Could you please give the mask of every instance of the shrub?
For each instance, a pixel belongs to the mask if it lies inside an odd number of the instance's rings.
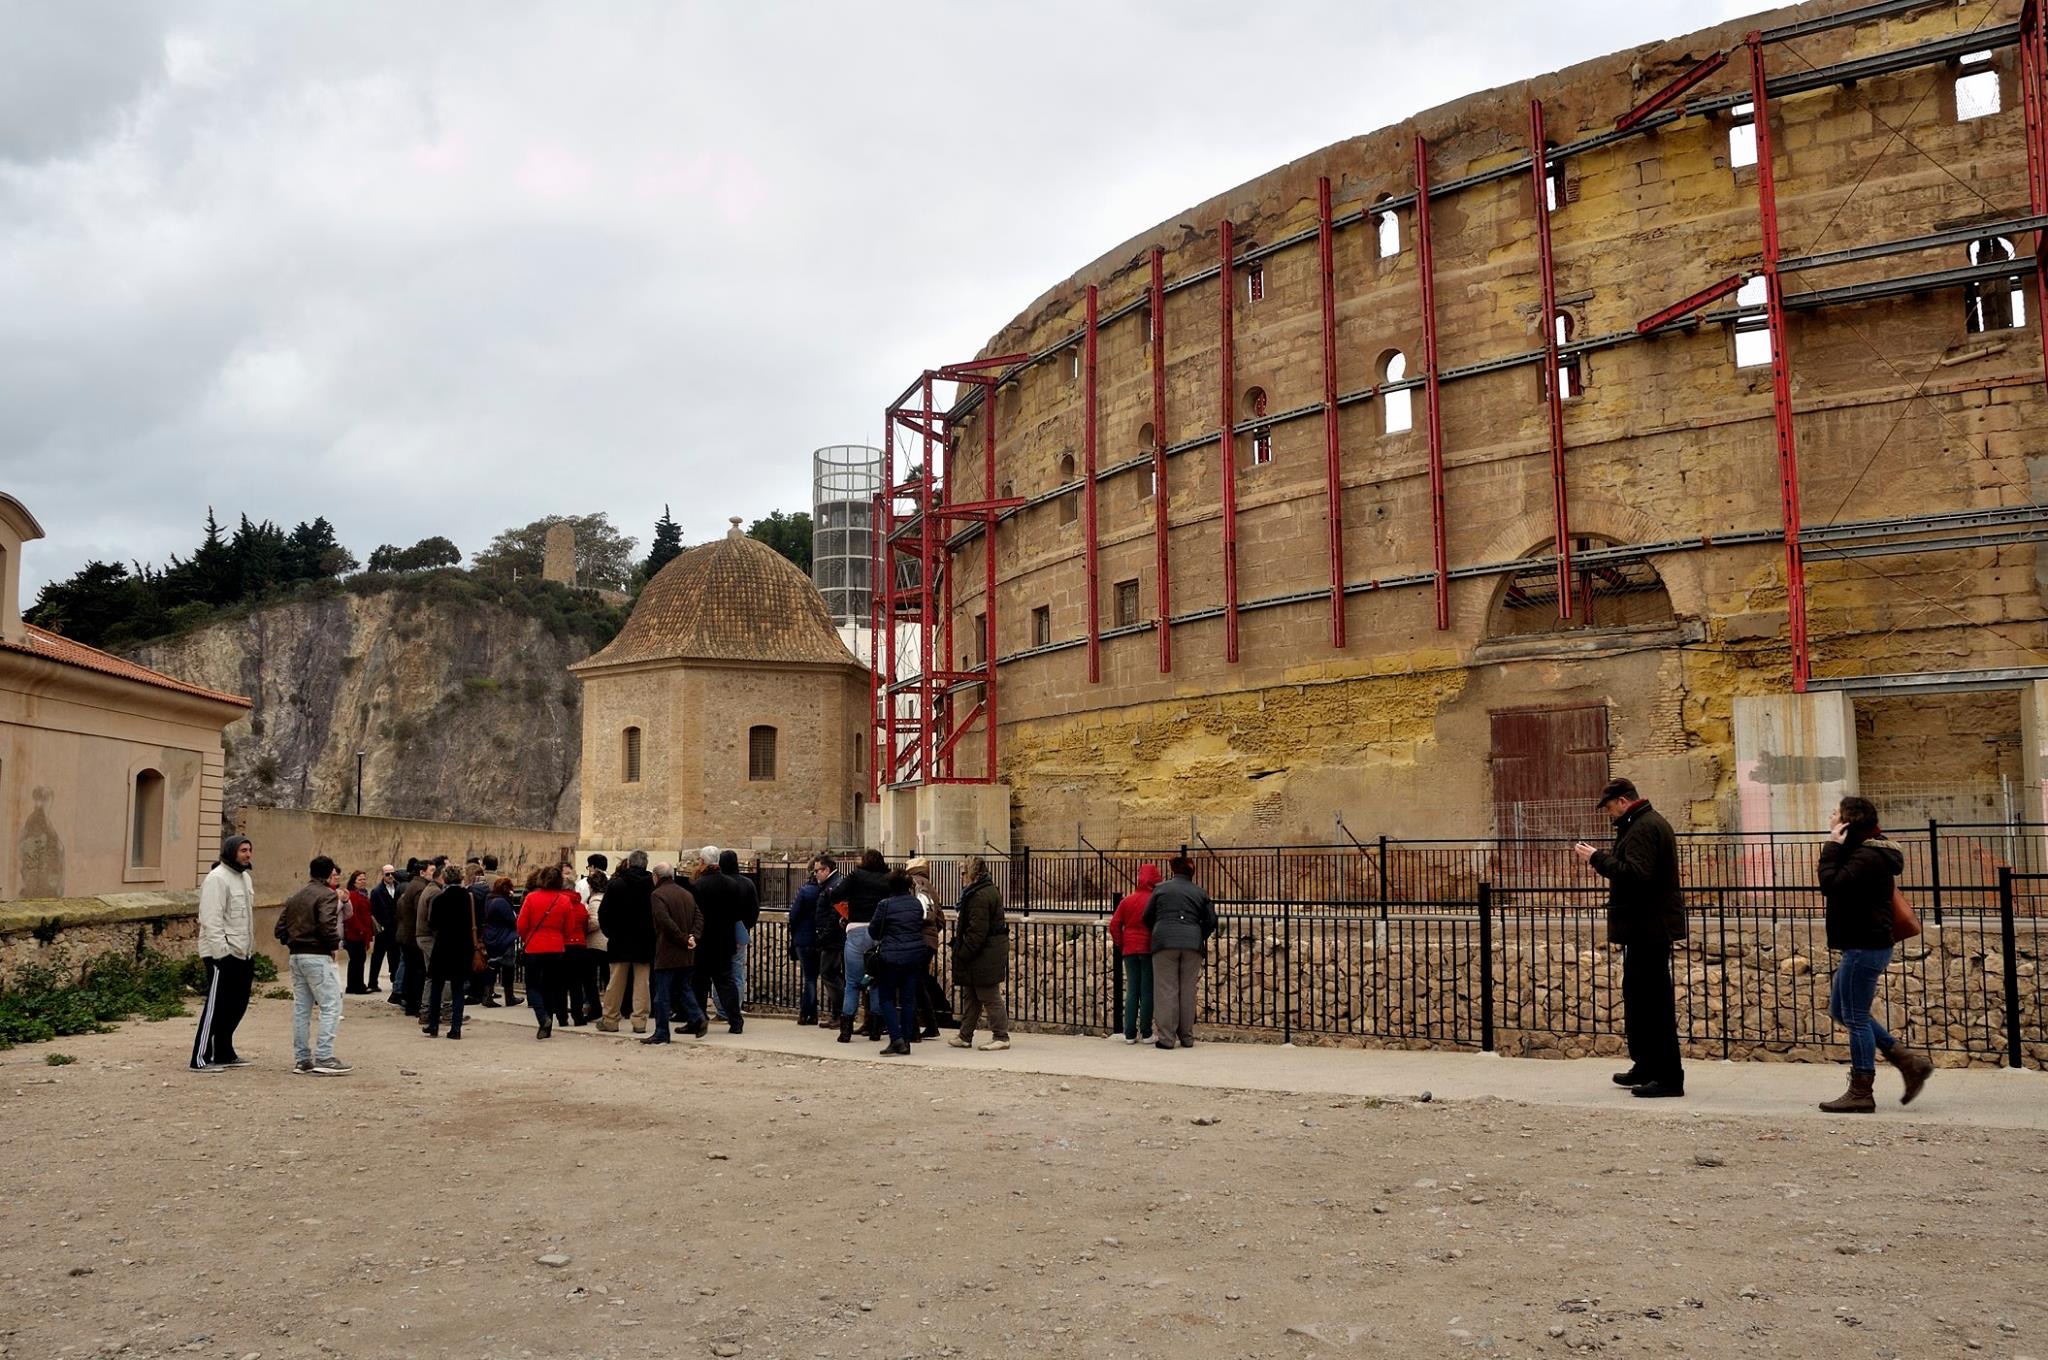
[[[70,1035],[105,1032],[113,1021],[136,1016],[157,1020],[184,1014],[183,998],[195,989],[194,967],[203,979],[203,964],[194,957],[173,958],[149,948],[134,954],[108,953],[89,960],[75,982],[62,955],[48,964],[22,964],[0,989],[0,1049]]]

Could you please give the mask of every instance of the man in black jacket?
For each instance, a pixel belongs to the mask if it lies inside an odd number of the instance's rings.
[[[1686,934],[1684,901],[1680,883],[1675,836],[1667,821],[1642,799],[1629,779],[1614,779],[1602,792],[1598,806],[1614,822],[1615,838],[1611,851],[1581,841],[1572,848],[1579,859],[1609,880],[1608,940],[1623,949],[1624,1032],[1632,1067],[1613,1076],[1617,1084],[1632,1088],[1635,1097],[1678,1097],[1684,1095],[1684,1078],[1678,1038],[1671,971],[1671,946]]]
[[[742,1033],[744,1022],[734,977],[738,926],[749,907],[758,917],[758,903],[747,880],[725,874],[717,867],[723,858],[715,846],[705,846],[699,855],[699,876],[688,886],[703,916],[701,936],[695,953],[692,979],[699,1010],[706,1010],[707,1001],[715,991],[720,1011],[724,1011],[731,1034]]]
[[[612,973],[603,998],[603,1013],[597,1028],[611,1033],[618,1031],[628,983],[633,989],[632,1027],[635,1033],[646,1033],[652,998],[651,976],[656,944],[652,913],[652,896],[656,883],[648,870],[646,852],[635,849],[608,884],[599,907],[599,925],[606,938]]]
[[[389,864],[382,866],[380,882],[369,892],[374,928],[374,941],[371,954],[368,990],[373,994],[380,991],[379,979],[388,958],[391,964],[395,988],[399,953],[395,935],[397,905],[399,890],[395,866]]]

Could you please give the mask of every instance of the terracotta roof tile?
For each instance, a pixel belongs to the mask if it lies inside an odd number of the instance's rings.
[[[88,646],[31,624],[25,625],[26,635],[22,642],[0,642],[0,648],[25,653],[62,664],[80,667],[118,678],[198,697],[220,701],[247,708],[253,706],[248,698],[229,694],[185,682],[117,656]]]
[[[571,669],[581,671],[613,665],[668,659],[757,661],[860,665],[839,638],[817,588],[803,572],[768,545],[740,533],[736,526],[719,540],[686,550],[671,561],[647,584],[622,631],[601,651]]]

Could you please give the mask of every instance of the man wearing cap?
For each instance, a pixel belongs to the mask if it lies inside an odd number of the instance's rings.
[[[1674,834],[1667,821],[1641,798],[1630,780],[1616,778],[1605,787],[1597,804],[1613,821],[1615,836],[1611,851],[1581,841],[1573,846],[1573,854],[1609,881],[1608,940],[1623,949],[1624,1029],[1631,1067],[1612,1078],[1639,1098],[1679,1097],[1684,1094],[1684,1078],[1678,1038],[1671,970],[1671,945],[1686,936],[1685,913]]]

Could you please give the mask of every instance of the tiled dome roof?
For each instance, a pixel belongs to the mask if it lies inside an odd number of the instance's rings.
[[[768,545],[743,534],[735,518],[729,532],[720,539],[684,551],[664,566],[644,588],[625,626],[604,649],[571,669],[581,671],[616,665],[668,659],[786,662],[859,665],[839,638],[818,589],[801,570]]]

